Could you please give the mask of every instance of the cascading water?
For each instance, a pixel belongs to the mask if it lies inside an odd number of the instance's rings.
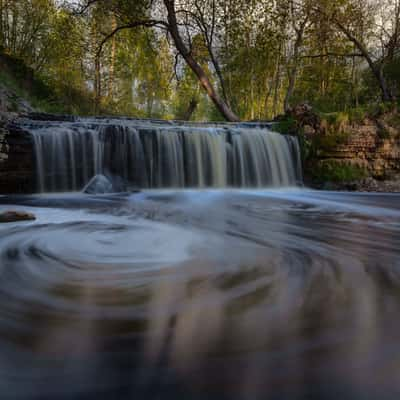
[[[297,138],[277,134],[265,127],[232,125],[181,125],[177,123],[155,122],[135,120],[98,120],[83,119],[73,122],[30,122],[26,127],[33,137],[36,162],[37,188],[39,192],[73,191],[81,189],[94,175],[108,173],[122,178],[132,187],[149,188],[256,187],[279,186],[295,186],[302,178],[300,152]]]

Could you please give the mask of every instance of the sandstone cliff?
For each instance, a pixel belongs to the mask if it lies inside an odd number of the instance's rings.
[[[291,111],[290,117],[294,119],[296,128],[301,133],[304,140],[305,153],[305,168],[306,180],[315,185],[325,187],[327,182],[334,183],[334,188],[341,188],[343,184],[349,188],[379,190],[380,186],[384,190],[400,190],[400,182],[396,185],[381,185],[380,182],[388,181],[392,182],[397,181],[400,171],[400,114],[396,108],[389,110],[379,110],[373,115],[364,114],[354,115],[342,113],[323,115],[316,115],[308,105],[301,105]]]

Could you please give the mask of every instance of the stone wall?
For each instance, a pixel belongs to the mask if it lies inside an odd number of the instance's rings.
[[[395,132],[385,131],[388,137],[382,138],[382,127],[372,122],[367,122],[363,125],[352,126],[347,129],[347,137],[343,143],[337,145],[331,149],[318,152],[318,159],[320,162],[329,161],[333,161],[357,166],[366,170],[371,177],[378,179],[385,179],[400,173],[400,134]]]
[[[33,144],[31,136],[19,128],[11,124],[0,126],[0,194],[21,193],[29,193],[33,192],[34,186],[34,167]]]
[[[305,159],[305,178],[308,183],[322,183],[321,180],[329,180],[329,174],[325,174],[321,177],[319,171],[338,171],[346,166],[355,167],[354,171],[362,171],[362,175],[371,179],[384,180],[398,179],[400,172],[400,111],[395,107],[391,110],[381,111],[374,114],[365,113],[362,117],[352,119],[350,115],[345,113],[317,114],[308,104],[301,104],[288,111],[286,118],[293,122],[292,126],[293,132],[288,133],[300,133],[303,139],[303,155]],[[338,178],[341,174],[332,174],[332,179],[334,175]],[[335,114],[334,119],[330,118]]]

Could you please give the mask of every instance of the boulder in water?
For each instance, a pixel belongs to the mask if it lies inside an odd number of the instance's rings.
[[[94,176],[84,188],[83,191],[86,194],[103,194],[116,192],[112,183],[110,179],[103,175],[99,174]]]
[[[7,212],[0,213],[0,223],[7,223],[25,221],[31,221],[36,220],[36,217],[32,214],[27,212],[21,211],[5,211]]]

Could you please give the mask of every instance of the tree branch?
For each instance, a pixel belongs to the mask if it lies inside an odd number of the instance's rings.
[[[355,57],[359,57],[363,58],[364,56],[363,54],[359,53],[346,53],[348,54],[340,53],[328,52],[323,54],[309,55],[304,55],[299,57],[302,58],[317,58],[336,57],[340,57],[347,58],[347,57],[351,58]]]
[[[165,21],[157,20],[138,20],[140,21],[135,21],[128,24],[119,26],[114,29],[108,34],[105,36],[99,45],[98,49],[96,53],[96,57],[100,57],[102,51],[104,46],[108,41],[109,40],[119,32],[123,30],[131,29],[139,27],[150,27],[161,26],[168,29],[168,25]]]

